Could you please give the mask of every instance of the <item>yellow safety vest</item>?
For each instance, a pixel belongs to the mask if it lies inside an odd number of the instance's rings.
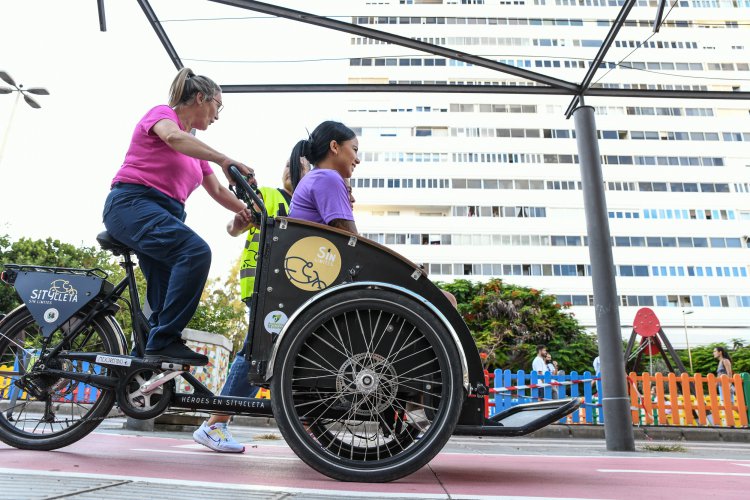
[[[259,232],[256,228],[251,226],[249,230],[241,258],[240,267],[240,277],[241,297],[243,301],[248,300],[253,294],[257,262],[257,257],[259,246]],[[287,215],[289,211],[289,206],[286,200],[282,194],[277,188],[265,187],[260,187],[259,189],[269,216],[272,217],[278,214],[282,206]]]

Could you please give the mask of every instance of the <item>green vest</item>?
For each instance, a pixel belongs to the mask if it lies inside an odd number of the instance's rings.
[[[257,257],[259,246],[259,232],[256,228],[251,226],[248,231],[244,249],[241,257],[240,270],[240,279],[241,297],[243,301],[249,300],[253,293],[257,262]],[[283,207],[287,215],[289,211],[289,206],[281,192],[277,188],[265,187],[260,187],[259,190],[263,199],[269,217],[273,217],[279,212],[279,208]]]

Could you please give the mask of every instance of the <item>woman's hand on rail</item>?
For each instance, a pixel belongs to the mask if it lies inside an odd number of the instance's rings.
[[[246,208],[235,214],[234,218],[229,222],[227,229],[228,233],[232,236],[238,236],[248,230],[250,226],[257,226],[257,223],[253,217],[252,212]]]

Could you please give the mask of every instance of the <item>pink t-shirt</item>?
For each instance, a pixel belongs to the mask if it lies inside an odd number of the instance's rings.
[[[175,111],[167,105],[160,105],[151,109],[136,125],[124,162],[113,179],[112,184],[119,182],[137,184],[153,187],[166,195],[183,203],[194,190],[201,185],[204,177],[214,173],[207,161],[196,159],[175,151],[153,132],[153,126],[163,118],[175,122],[181,129],[181,124]]]

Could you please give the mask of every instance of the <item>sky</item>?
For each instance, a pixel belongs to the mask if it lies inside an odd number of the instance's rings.
[[[0,141],[8,134],[0,162],[0,234],[10,234],[11,239],[51,237],[75,245],[96,246],[95,236],[104,229],[100,213],[112,179],[124,158],[135,124],[153,106],[166,103],[169,86],[177,72],[136,1],[105,1],[108,32],[100,32],[96,2],[71,0],[25,0],[21,2],[3,2],[0,18],[0,68],[26,87],[46,87],[51,95],[35,97],[43,108],[32,109],[21,100],[12,114],[16,93],[0,96]],[[240,60],[267,61],[346,57],[346,35],[290,21],[266,18],[262,15],[201,0],[151,0],[160,20],[214,17],[248,17],[250,19],[164,23],[185,65],[223,84],[247,83],[340,82],[342,62],[297,63],[218,63],[205,60],[235,61]],[[325,119],[342,119],[338,95],[248,94],[224,94],[221,118],[198,137],[219,151],[254,168],[262,185],[280,185],[281,170],[295,142]],[[242,238],[231,238],[224,228],[232,216],[199,188],[186,202],[187,223],[210,244],[213,254],[211,277],[225,276],[242,249]],[[311,11],[321,2],[289,0],[285,5]],[[328,10],[345,6],[345,2],[329,0],[324,5]],[[220,178],[226,182],[218,166],[214,166]]]

